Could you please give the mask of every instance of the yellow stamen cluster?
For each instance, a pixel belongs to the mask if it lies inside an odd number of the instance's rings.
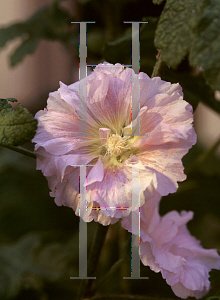
[[[106,147],[107,151],[106,153],[111,155],[117,156],[121,154],[124,150],[129,149],[129,146],[127,145],[126,144],[128,138],[126,137],[121,137],[119,134],[115,133],[117,134],[112,134],[108,139],[105,145],[104,146]]]

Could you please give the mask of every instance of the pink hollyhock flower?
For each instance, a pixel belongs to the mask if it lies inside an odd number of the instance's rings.
[[[198,299],[202,297],[208,292],[210,287],[209,276],[210,269],[220,269],[220,257],[215,249],[209,250],[202,248],[199,241],[190,234],[186,226],[187,222],[193,218],[193,212],[182,211],[180,214],[176,211],[172,211],[161,217],[158,212],[158,208],[160,199],[160,195],[157,191],[153,191],[151,196],[148,190],[146,203],[140,209],[140,258],[143,264],[150,267],[154,272],[161,272],[163,277],[171,287],[173,291],[177,296],[185,299],[188,297],[195,297]],[[122,220],[122,226],[126,229],[131,232],[131,218],[128,216]],[[139,235],[139,230],[137,223],[132,233]],[[133,212],[137,214],[139,212]]]
[[[97,66],[89,76],[79,82],[67,86],[61,82],[58,91],[50,93],[47,103],[47,108],[37,113],[38,127],[36,134],[33,140],[37,157],[37,169],[40,169],[47,178],[52,191],[50,195],[54,197],[57,205],[65,205],[73,208],[78,215],[79,205],[79,183],[80,165],[87,165],[87,191],[87,200],[88,206],[93,207],[120,208],[94,211],[88,212],[87,221],[94,219],[106,225],[118,219],[112,219],[128,215],[130,211],[122,208],[131,207],[132,183],[132,166],[139,168],[140,172],[140,206],[145,200],[143,193],[151,183],[162,196],[175,192],[178,186],[177,181],[183,181],[186,177],[183,172],[181,159],[196,141],[196,136],[192,124],[193,120],[192,107],[183,98],[182,90],[179,84],[173,84],[163,81],[158,77],[151,79],[144,73],[136,75],[132,69],[126,68],[119,64],[113,65],[105,63]],[[140,111],[135,111],[134,104],[131,117],[131,93],[133,88],[133,100],[135,88],[140,84]],[[136,135],[139,122],[139,135]]]

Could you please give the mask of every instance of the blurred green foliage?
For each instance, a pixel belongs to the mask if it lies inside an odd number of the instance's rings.
[[[153,3],[159,5],[165,0],[153,0]]]
[[[183,87],[184,97],[195,109],[201,101],[220,114],[220,103],[214,98],[214,90],[220,89],[220,81],[219,2],[215,0],[166,0],[108,0],[77,0],[76,4],[81,18],[97,22],[87,27],[88,58],[95,64],[105,61],[112,63],[131,64],[131,24],[123,24],[123,21],[146,21],[150,23],[140,25],[140,68],[150,76],[156,62],[157,49],[160,49],[163,61],[159,74],[164,81],[177,82]],[[79,219],[70,208],[56,206],[50,196],[46,180],[41,173],[36,171],[36,161],[7,149],[0,148],[0,299],[23,300],[29,299],[44,300],[75,299],[79,285],[78,280],[69,280],[69,276],[78,276],[78,257],[79,253],[78,240]],[[194,210],[195,217],[189,224],[189,229],[202,243],[203,247],[220,249],[220,161],[214,154],[214,150],[205,152],[199,145],[195,145],[183,159],[188,179],[181,183],[177,193],[169,195],[162,199],[160,210],[162,215],[171,210]],[[110,227],[97,270],[97,289],[94,284],[91,289],[98,293],[100,300],[102,294],[122,294],[117,299],[126,299],[126,294],[141,294],[143,299],[177,299],[160,275],[141,265],[141,276],[147,276],[150,280],[122,280],[122,277],[130,276],[130,234],[121,228],[119,221]],[[69,0],[55,0],[49,5],[42,7],[27,20],[0,29],[0,48],[5,47],[7,43],[16,38],[20,38],[21,43],[10,57],[10,66],[15,66],[23,60],[27,54],[33,54],[42,39],[58,41],[71,50],[78,50],[79,36],[78,27],[70,23],[78,20],[62,5]],[[8,102],[15,99],[0,99],[0,141],[3,146],[19,145],[31,139],[36,129],[36,122],[28,111],[20,105],[14,111]],[[219,299],[220,289],[220,271],[212,270],[211,275],[212,288],[205,299]],[[88,226],[88,248],[90,249],[96,225],[93,221]]]
[[[69,32],[70,22],[74,20],[67,11],[61,8],[60,4],[58,3],[62,1],[55,1],[51,5],[42,7],[27,20],[27,21],[19,23],[14,24],[8,27],[2,28],[0,30],[0,48],[5,46],[7,42],[15,38],[20,37],[22,39],[21,43],[12,55],[11,54],[10,60],[11,66],[14,66],[23,60],[26,55],[34,53],[41,39],[57,40],[65,44],[71,44],[77,41],[78,44],[78,39],[73,37],[71,32]]]

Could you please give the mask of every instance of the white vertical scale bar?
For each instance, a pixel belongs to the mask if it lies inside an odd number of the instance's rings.
[[[86,165],[80,165],[80,188],[79,211],[79,271],[79,277],[70,277],[70,279],[96,279],[96,277],[87,277],[87,223],[83,220],[87,220],[87,209],[86,186],[83,185],[86,181]],[[86,63],[87,53],[87,23],[96,23],[94,22],[70,22],[73,23],[79,23],[80,38],[79,51],[80,63],[79,74],[79,78],[80,82],[79,87],[80,100],[79,105],[79,134],[82,136],[87,135],[87,113],[86,84],[81,85],[81,80],[87,77],[87,67]]]
[[[79,75],[79,79],[81,80],[86,77],[87,77],[87,68],[86,64],[87,52],[87,22],[80,22],[80,39],[79,50],[80,62]]]
[[[138,229],[138,236],[140,242],[140,221],[139,217],[140,205],[140,198],[139,193],[140,193],[139,170],[136,166],[132,166],[132,218],[131,222],[132,226],[131,245],[131,277],[122,277],[125,279],[148,279],[148,277],[140,277],[140,259],[139,254],[140,248],[138,243],[138,246],[134,245],[134,241],[137,234],[134,234],[134,228]],[[147,22],[128,22],[123,23],[132,23],[132,68],[136,74],[139,74],[140,66],[140,42],[139,23],[149,23]],[[135,84],[131,77],[132,87],[132,115],[137,115],[140,109],[139,105],[140,101],[140,84]],[[132,127],[132,135],[140,136],[140,121],[139,119],[133,131]],[[133,213],[133,212],[138,210],[138,213]]]
[[[140,22],[131,22],[132,24],[132,61],[132,68],[136,74],[139,74],[140,68],[140,41],[139,26]]]
[[[132,22],[132,68],[136,75],[137,73],[139,77],[140,63],[140,40],[139,27],[139,23],[137,22]],[[139,106],[140,100],[140,93],[139,84],[135,84],[134,80],[132,80],[132,116],[137,114],[140,110]],[[139,130],[139,119],[136,125],[135,132],[135,136],[139,136],[140,131]],[[132,134],[134,133],[132,127]],[[133,122],[133,117],[132,120]]]
[[[139,169],[135,167],[132,167],[132,203],[131,224],[132,233],[131,240],[131,277],[124,277],[124,279],[139,279],[140,277],[140,269],[139,248],[139,244],[137,245],[134,244],[135,239],[137,236],[137,231],[139,235],[139,211],[138,209],[138,213],[134,213],[139,207],[139,185],[140,187],[139,178]],[[133,233],[135,232],[136,234]]]
[[[133,167],[132,168],[132,212],[137,211],[138,208],[138,213],[132,213],[132,222],[131,253],[131,278],[136,279],[140,278],[140,268],[139,247],[139,242],[137,246],[134,242],[136,237],[137,237],[137,232],[135,236],[134,234],[134,230],[135,226],[137,231],[138,229],[138,236],[139,234],[140,222],[139,217],[140,197],[140,193],[139,172],[139,168]]]
[[[83,218],[84,216],[86,220],[87,215],[87,211],[86,190],[86,186],[83,185],[86,181],[86,166],[84,165],[80,166],[80,185],[79,216],[79,266],[79,278],[86,278],[87,276],[87,224],[84,220],[83,222]]]
[[[87,36],[87,25],[85,22],[81,22],[80,25],[80,34],[79,55],[80,59],[79,72],[79,81],[80,79],[79,90],[80,99],[79,106],[79,112],[78,110],[79,116],[79,134],[83,136],[87,135],[87,98],[86,100],[87,92],[87,88],[86,84],[81,84],[81,81],[87,77],[87,68],[86,64],[87,52],[87,46],[86,42]]]
[[[139,214],[133,213],[138,208],[139,213],[140,202],[139,197],[139,169],[132,166],[132,226],[131,247],[131,278],[136,279],[140,277],[140,265],[139,250],[139,246],[133,245],[136,237],[134,233],[134,229],[138,224],[138,235],[140,226],[139,221]],[[132,68],[135,73],[139,75],[140,65],[140,45],[139,22],[132,22]],[[139,105],[140,99],[139,88],[139,84],[135,86],[132,79],[132,115],[135,111],[139,113]],[[139,120],[138,120],[135,131],[135,135],[139,135]],[[132,132],[133,134],[133,127]]]

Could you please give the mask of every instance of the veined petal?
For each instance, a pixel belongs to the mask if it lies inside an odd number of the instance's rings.
[[[104,174],[104,170],[102,160],[100,156],[96,164],[95,165],[90,171],[87,178],[87,182],[83,185],[86,186],[88,186],[93,183],[98,181],[99,182],[103,180]]]
[[[186,223],[193,217],[193,213],[182,211],[180,214],[174,210],[162,217],[159,216],[158,208],[158,204],[153,203],[151,197],[140,209],[141,218],[140,229],[140,236],[141,240],[140,247],[140,257],[144,265],[149,266],[153,271],[157,272],[161,271],[163,277],[172,288],[176,295],[184,299],[190,296],[200,298],[208,292],[210,286],[209,277],[209,271],[213,268],[220,269],[220,257],[215,249],[203,249],[198,240],[191,236],[186,227]],[[127,217],[122,220],[122,226],[129,230],[132,222]],[[149,218],[148,208],[153,204],[153,210]],[[156,191],[151,195],[156,195]],[[155,223],[155,217],[157,221]]]

